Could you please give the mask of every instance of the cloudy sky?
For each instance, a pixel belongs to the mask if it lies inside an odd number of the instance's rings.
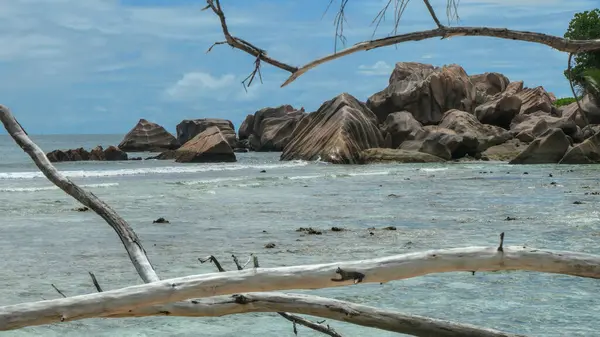
[[[246,115],[266,106],[289,104],[313,111],[323,102],[342,92],[348,92],[363,100],[384,87],[395,62],[414,61],[441,65],[455,63],[462,65],[470,74],[492,71],[502,72],[513,80],[524,80],[527,86],[542,85],[559,97],[569,95],[568,83],[561,74],[566,65],[566,55],[541,45],[474,37],[460,37],[442,41],[435,39],[358,53],[316,68],[285,88],[278,87],[289,75],[281,70],[264,65],[263,84],[257,83],[246,92],[240,83],[253,68],[253,57],[225,46],[217,46],[207,55],[206,50],[215,41],[223,40],[219,25],[212,11],[199,11],[206,2],[199,0],[5,0],[0,7],[1,28],[0,33],[0,70],[5,79],[0,83],[1,103],[9,106],[26,130],[31,134],[125,133],[141,118],[147,118],[173,130],[178,122],[187,118],[220,117],[232,120],[237,127]],[[295,65],[301,65],[315,58],[333,52],[335,29],[333,23],[337,1],[329,12],[323,16],[328,0],[221,0],[232,33],[267,50],[271,56]],[[460,25],[485,25],[563,35],[574,13],[597,7],[597,0],[460,0]],[[350,0],[346,11],[347,23],[344,31],[349,45],[371,38],[373,31],[371,22],[386,0]],[[413,0],[409,4],[401,21],[400,33],[435,28],[421,1]],[[380,37],[390,34],[393,17],[389,14],[387,22],[380,27],[375,36]],[[445,0],[431,0],[441,17],[446,15]]]

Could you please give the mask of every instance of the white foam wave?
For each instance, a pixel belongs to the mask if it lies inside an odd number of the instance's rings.
[[[59,188],[55,186],[46,186],[44,187],[10,187],[0,188],[0,192],[35,192],[42,191],[55,190]],[[117,183],[101,183],[99,184],[95,184],[81,185],[81,187],[94,188],[105,188],[114,187],[120,185]]]
[[[211,164],[176,166],[124,169],[104,170],[89,170],[67,171],[61,171],[66,176],[72,178],[107,177],[118,176],[143,175],[154,174],[192,173],[216,171],[228,171],[250,169],[272,169],[287,168],[305,166],[310,162],[302,161],[292,161],[274,164],[260,164],[250,165],[228,164]],[[43,177],[42,172],[2,172],[0,175],[0,180],[34,179]]]
[[[448,170],[448,168],[422,168],[419,170],[426,172],[431,172],[444,171]]]

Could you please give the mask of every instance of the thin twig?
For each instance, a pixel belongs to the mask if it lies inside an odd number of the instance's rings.
[[[103,290],[99,284],[94,273],[90,272],[89,273],[89,274],[95,287],[98,292],[103,292]]]
[[[59,289],[53,284],[50,285],[64,298],[68,297]]]
[[[294,314],[283,312],[276,312],[281,316],[289,321],[293,323],[293,331],[297,336],[297,331],[296,324],[299,324],[314,330],[333,337],[343,337],[338,333],[332,328],[328,325],[322,324],[326,321],[317,322],[313,322],[309,320],[303,318]],[[258,269],[258,258],[252,253],[249,259],[244,266],[241,266],[236,256],[232,255],[233,260],[238,270],[243,270],[244,268],[251,260],[254,261],[254,267]],[[212,254],[208,258],[204,259],[199,259],[201,263],[208,262],[214,263],[217,268],[219,272],[225,272],[216,258]]]
[[[215,45],[227,44],[234,48],[239,49],[255,57],[254,65],[254,69],[248,77],[242,81],[244,88],[251,85],[257,73],[262,83],[262,76],[260,73],[260,63],[263,61],[276,67],[287,71],[293,74],[298,68],[268,57],[266,51],[240,38],[234,36],[230,34],[225,15],[223,11],[219,0],[207,0],[207,5],[204,9],[210,8],[219,18],[222,30],[226,40],[214,43],[208,50],[209,53]]]
[[[423,0],[432,18],[438,27],[438,28],[443,29],[444,27],[439,20],[432,6],[429,1],[430,0]]]

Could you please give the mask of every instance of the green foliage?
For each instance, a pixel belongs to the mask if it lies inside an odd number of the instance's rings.
[[[568,105],[576,101],[576,99],[572,97],[564,97],[566,98],[561,98],[557,99],[554,103],[554,106],[559,107]]]
[[[596,68],[594,69],[589,69],[583,72],[586,91],[595,97],[595,98],[600,99],[600,69]]]
[[[600,39],[600,9],[595,9],[590,11],[585,11],[581,13],[576,13],[570,23],[564,38],[575,40]],[[574,55],[574,65],[572,68],[572,79],[575,85],[581,89],[585,89],[584,72],[589,69],[600,69],[600,51],[595,51]],[[568,71],[565,69],[565,76],[569,79]]]

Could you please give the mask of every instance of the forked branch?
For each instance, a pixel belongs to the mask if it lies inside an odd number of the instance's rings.
[[[231,35],[222,10],[218,0],[207,0],[208,6],[220,19],[222,29],[226,39],[226,43],[235,48],[252,55],[259,60],[291,73],[290,77],[280,86],[284,87],[289,84],[308,71],[320,65],[360,51],[366,51],[412,41],[420,41],[437,37],[444,39],[457,36],[492,37],[496,38],[529,42],[546,45],[559,51],[570,53],[576,53],[600,50],[600,39],[592,40],[571,40],[556,36],[535,32],[512,30],[504,28],[478,27],[448,27],[442,25],[428,0],[424,0],[429,12],[437,26],[435,29],[391,36],[383,38],[361,42],[353,46],[314,60],[300,67],[295,67],[266,56],[266,52],[245,41]],[[449,19],[458,17],[457,8],[459,0],[448,0],[447,5],[447,15]],[[398,24],[400,16],[407,4],[408,0],[394,0],[397,4],[395,11],[395,28]],[[374,20],[379,25],[392,0],[390,0]],[[336,42],[341,29],[341,25],[344,21],[342,14],[341,20],[336,20]],[[247,80],[252,79],[259,70],[255,63],[255,68]],[[347,6],[347,1],[342,1],[342,10]]]

